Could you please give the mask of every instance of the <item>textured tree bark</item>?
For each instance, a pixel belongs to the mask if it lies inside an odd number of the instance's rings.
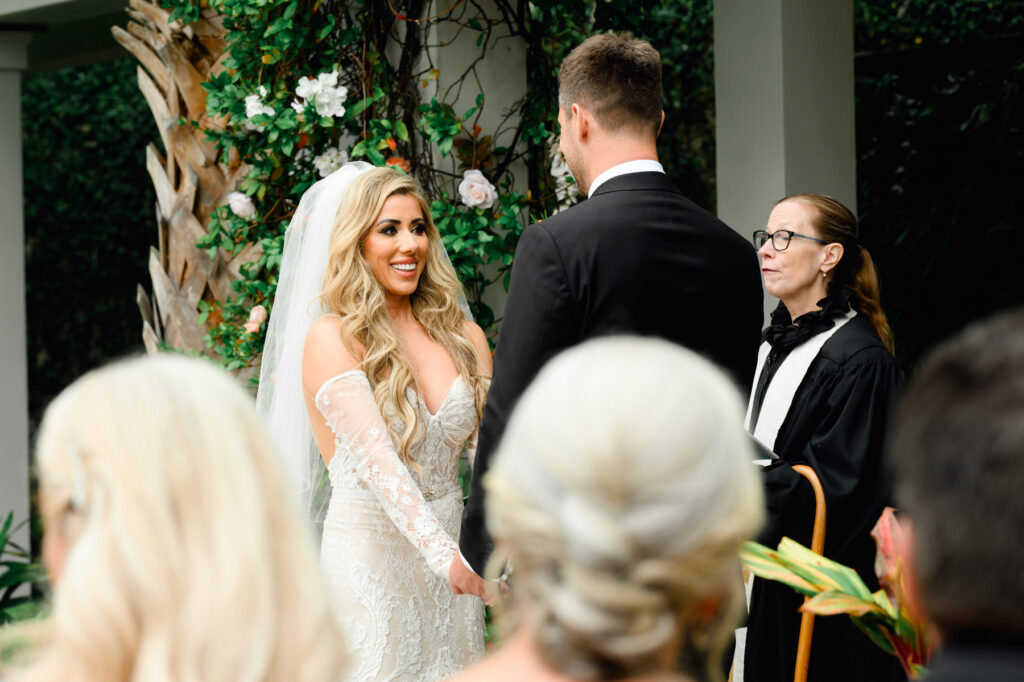
[[[163,346],[206,353],[203,335],[218,322],[214,314],[201,326],[197,305],[202,299],[212,304],[228,297],[241,265],[259,257],[258,246],[251,245],[235,256],[221,249],[213,260],[195,246],[197,240],[206,234],[211,212],[224,202],[246,170],[236,156],[221,164],[214,144],[206,139],[206,130],[224,128],[225,121],[207,117],[202,82],[223,70],[222,61],[226,55],[225,32],[217,13],[206,9],[198,22],[182,28],[180,22],[168,23],[169,12],[159,7],[157,0],[130,0],[128,28],[112,27],[113,37],[139,60],[138,84],[153,114],[166,156],[152,142],[146,149],[147,168],[157,196],[158,244],[151,249],[149,263],[152,300],[140,284],[136,296],[142,318],[142,337],[148,353],[155,353]]]

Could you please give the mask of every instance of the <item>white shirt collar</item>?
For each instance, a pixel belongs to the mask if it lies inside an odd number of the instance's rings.
[[[590,185],[588,197],[593,195],[599,186],[612,178],[627,174],[643,172],[655,172],[664,173],[663,165],[657,161],[649,159],[640,159],[619,164],[608,169],[595,178]]]

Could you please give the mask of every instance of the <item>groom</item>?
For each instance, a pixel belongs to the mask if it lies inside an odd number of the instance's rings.
[[[453,593],[472,592],[479,583],[466,564],[481,576],[492,547],[485,525],[482,480],[516,402],[545,362],[558,352],[594,337],[612,334],[633,334],[661,337],[698,351],[725,368],[746,395],[754,372],[763,316],[759,265],[753,247],[737,233],[682,195],[662,170],[655,141],[664,119],[660,56],[650,44],[625,34],[596,34],[575,48],[562,63],[559,74],[560,146],[585,201],[524,230],[517,249],[494,365],[494,373],[480,429],[471,493],[464,515],[460,543],[465,563],[456,555],[449,572]]]

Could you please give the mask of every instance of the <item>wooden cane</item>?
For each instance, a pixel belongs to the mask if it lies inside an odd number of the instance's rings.
[[[793,470],[805,477],[812,487],[815,495],[815,512],[812,536],[811,550],[818,554],[823,554],[825,538],[826,516],[826,504],[823,490],[819,478],[812,468],[806,465],[793,465]],[[815,614],[804,612],[801,618],[796,661],[794,673],[794,682],[806,682],[813,631]],[[805,603],[811,598],[805,597]]]

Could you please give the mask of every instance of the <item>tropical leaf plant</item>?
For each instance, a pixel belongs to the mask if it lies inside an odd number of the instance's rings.
[[[0,526],[0,625],[36,617],[41,611],[41,601],[30,593],[32,587],[44,583],[46,579],[42,568],[32,560],[30,552],[15,541],[13,535],[24,523],[13,526],[14,513],[10,511]]]
[[[891,508],[886,508],[872,532],[878,547],[875,567],[882,588],[872,593],[857,573],[851,568],[820,555],[789,538],[783,538],[775,551],[756,542],[747,542],[741,550],[741,558],[745,566],[756,576],[785,584],[808,598],[799,610],[819,616],[848,615],[856,626],[878,646],[899,659],[909,679],[919,679],[927,672],[924,666],[930,652],[923,625],[907,605],[902,562],[896,547],[899,525]]]

